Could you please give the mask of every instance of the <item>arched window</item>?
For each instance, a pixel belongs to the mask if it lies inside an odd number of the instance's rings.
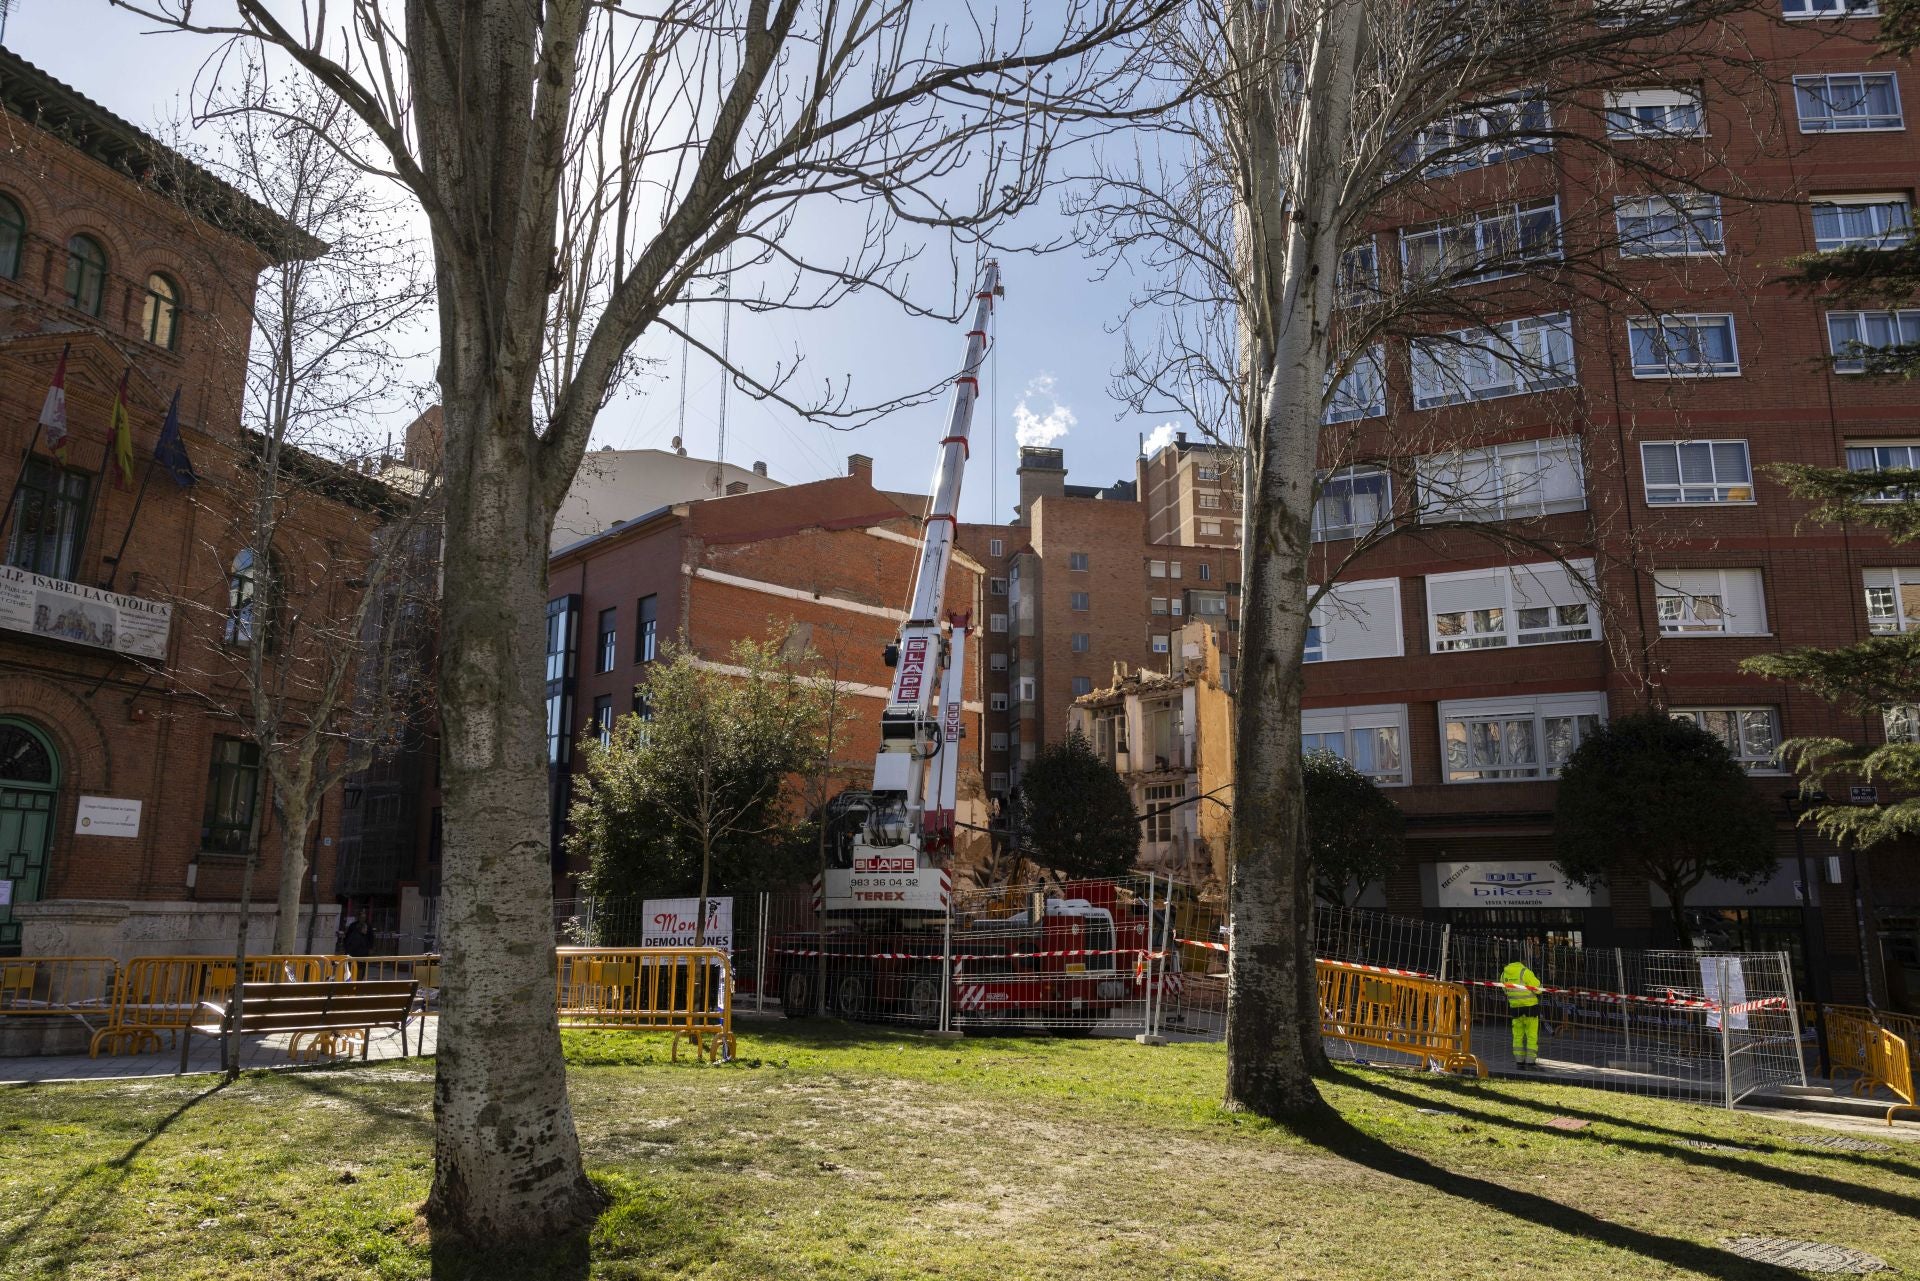
[[[0,196],[0,277],[17,278],[20,268],[26,228],[24,215],[16,202],[4,196]]]
[[[168,350],[174,350],[176,346],[179,292],[177,286],[165,275],[157,273],[148,276],[143,321],[143,331],[147,341]]]
[[[61,769],[60,758],[50,739],[36,726],[12,717],[0,717],[0,813],[7,820],[0,823],[0,875],[11,878],[11,904],[32,903],[44,897]],[[22,927],[10,905],[0,905],[0,956],[19,954]]]
[[[249,646],[257,635],[262,639],[266,652],[273,652],[277,644],[276,614],[280,600],[278,589],[279,565],[271,553],[259,558],[251,549],[243,548],[234,556],[229,573],[228,610],[224,630],[226,644],[241,647]]]
[[[107,262],[104,251],[96,241],[84,235],[76,235],[68,241],[68,262],[65,285],[68,304],[97,317],[102,309]]]

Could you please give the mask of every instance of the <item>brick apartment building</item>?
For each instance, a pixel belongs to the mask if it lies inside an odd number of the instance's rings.
[[[579,738],[609,731],[615,718],[642,710],[638,684],[671,644],[685,647],[705,662],[725,666],[736,641],[781,639],[797,653],[811,646],[855,695],[855,707],[837,756],[847,786],[866,787],[879,743],[879,716],[893,678],[881,655],[903,622],[916,568],[924,497],[875,489],[870,458],[853,454],[845,477],[750,491],[677,502],[639,513],[554,553],[550,560],[548,724],[554,788],[554,855],[557,884],[583,869],[567,865],[561,841]],[[947,611],[973,615],[979,627],[966,655],[964,739],[957,816],[961,824],[984,829],[989,817],[980,760],[986,598],[985,567],[962,548],[949,563]],[[963,825],[956,839],[956,864],[963,867],[981,858],[984,835]]]
[[[337,609],[345,583],[283,572],[273,593],[232,531],[251,456],[240,416],[253,281],[270,264],[324,249],[67,86],[0,49],[0,458],[10,499],[0,580],[0,888],[0,952],[130,953],[231,947],[240,874],[249,848],[262,855],[256,881],[266,902],[255,928],[270,929],[280,844],[270,804],[262,804],[260,755],[236,716],[243,703],[234,636],[295,611]],[[381,488],[368,479],[309,459],[326,473],[326,496],[305,503],[269,554],[273,565],[348,567],[367,547]],[[174,388],[179,387],[184,447],[200,480],[186,489],[162,470],[138,496]],[[108,461],[110,409],[124,374],[136,481],[122,490]],[[35,430],[64,350],[68,433],[62,460]],[[326,798],[313,856],[324,895],[341,806],[338,794]],[[332,904],[321,907],[317,933],[330,945]]]

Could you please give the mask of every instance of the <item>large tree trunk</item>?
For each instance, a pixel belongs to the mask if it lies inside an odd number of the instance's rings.
[[[528,454],[534,443],[527,400],[490,404],[485,391],[444,385],[449,457],[441,670],[446,832],[441,902],[445,968],[436,1082],[436,1168],[428,1212],[436,1225],[483,1244],[538,1240],[589,1222],[599,1202],[584,1172],[570,1107],[556,1015],[544,674],[547,539],[550,521]]]
[[[277,899],[277,913],[272,950],[274,954],[288,955],[297,952],[300,910],[307,870],[307,844],[310,833],[312,808],[309,803],[307,785],[296,789],[277,789],[281,798],[281,861]]]
[[[1328,1068],[1321,1035],[1312,940],[1313,882],[1306,854],[1300,723],[1310,527],[1334,278],[1340,250],[1339,210],[1363,17],[1360,0],[1336,0],[1321,12],[1306,76],[1307,107],[1292,156],[1284,145],[1283,115],[1297,110],[1280,84],[1287,71],[1274,9],[1247,1],[1238,6],[1236,53],[1245,76],[1238,100],[1237,251],[1243,276],[1240,354],[1247,468],[1243,544],[1243,599],[1229,900],[1232,933],[1229,972],[1227,1105],[1271,1117],[1307,1116],[1325,1108],[1313,1079]]]

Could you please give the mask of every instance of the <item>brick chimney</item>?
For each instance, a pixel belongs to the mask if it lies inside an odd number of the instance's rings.
[[[1028,446],[1020,448],[1018,469],[1019,499],[1018,522],[1024,524],[1029,522],[1032,504],[1038,497],[1064,495],[1066,475],[1063,450]]]
[[[767,464],[763,461],[754,461],[751,470],[757,475],[763,477],[768,476],[768,471]]]
[[[858,453],[848,455],[847,466],[847,475],[861,480],[871,487],[872,479],[873,459],[867,455]]]

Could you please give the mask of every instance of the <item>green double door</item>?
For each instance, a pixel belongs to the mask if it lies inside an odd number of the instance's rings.
[[[0,717],[0,877],[11,890],[0,904],[0,955],[18,955],[21,947],[21,928],[11,904],[38,901],[44,893],[59,779],[58,756],[45,736],[26,722]]]

